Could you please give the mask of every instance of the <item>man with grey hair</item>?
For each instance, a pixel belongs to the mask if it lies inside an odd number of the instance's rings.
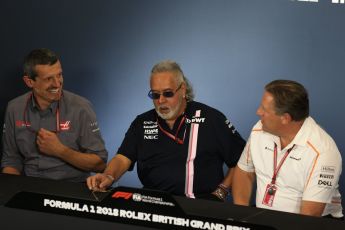
[[[3,130],[1,172],[3,173],[77,182],[84,182],[91,172],[102,172],[106,166],[108,154],[97,123],[96,115],[90,102],[85,98],[63,89],[63,82],[62,65],[59,58],[53,51],[43,48],[32,50],[26,57],[24,61],[24,73],[23,80],[31,91],[15,98],[9,102],[6,110]]]
[[[136,162],[138,175],[145,188],[166,191],[176,195],[186,196],[192,198],[203,198],[225,200],[232,183],[232,172],[231,168],[235,166],[245,145],[244,141],[227,118],[217,110],[201,103],[193,101],[194,97],[192,88],[178,64],[172,61],[162,61],[153,67],[150,78],[150,89],[148,96],[152,99],[155,108],[138,116],[132,123],[116,155],[110,162],[104,172],[95,175],[87,179],[88,188],[97,191],[103,190],[117,180],[127,171],[133,169]],[[224,162],[229,168],[228,174],[224,177],[223,168]]]

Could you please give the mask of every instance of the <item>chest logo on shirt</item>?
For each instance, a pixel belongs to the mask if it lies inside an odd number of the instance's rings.
[[[70,129],[70,125],[71,121],[63,121],[65,122],[61,122],[60,125],[60,129],[63,131],[68,131]]]
[[[143,123],[144,135],[144,139],[153,140],[159,139],[158,138],[158,125],[156,121],[144,121]]]
[[[275,151],[270,147],[266,146],[265,149],[266,150],[268,150],[272,152]]]
[[[19,127],[31,127],[31,123],[26,121],[25,123],[25,121],[17,120],[15,123],[16,126]]]
[[[289,158],[294,160],[299,161],[301,160],[301,157],[293,156],[289,156]]]
[[[207,118],[197,117],[192,117],[192,119],[186,118],[186,121],[184,121],[188,124],[193,123],[201,124],[199,123],[204,123],[206,119]]]

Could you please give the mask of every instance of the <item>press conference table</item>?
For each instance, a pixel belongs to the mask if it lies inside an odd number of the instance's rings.
[[[0,229],[31,229],[44,230],[49,229],[54,230],[69,229],[76,228],[85,230],[106,229],[143,229],[162,229],[159,227],[154,227],[146,225],[135,225],[118,222],[95,219],[85,216],[78,217],[68,214],[58,214],[47,212],[43,212],[4,206],[17,193],[23,191],[50,195],[88,201],[92,201],[94,197],[84,184],[50,180],[46,179],[0,174]],[[311,229],[315,230],[322,229],[345,229],[345,221],[339,221],[331,219],[319,218],[261,209],[253,207],[246,207],[234,205],[228,202],[224,203],[212,201],[188,199],[183,197],[173,196],[172,197],[185,214],[194,216],[200,219],[213,218],[221,220],[227,220],[230,224],[232,220],[237,223],[249,223],[254,227],[249,229],[255,229],[256,225],[261,226],[269,226],[279,230],[292,229]],[[175,229],[176,226],[164,226],[165,229]],[[137,188],[135,192],[140,193],[145,191]],[[159,212],[159,208],[154,211]]]

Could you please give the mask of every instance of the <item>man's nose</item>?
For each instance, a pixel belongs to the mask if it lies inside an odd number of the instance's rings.
[[[53,79],[53,86],[58,87],[60,87],[63,81],[63,78],[59,76],[55,76]]]
[[[159,103],[163,103],[166,102],[166,98],[162,95],[164,94],[160,94],[160,96],[158,100]]]
[[[259,107],[256,112],[256,113],[258,116],[262,116],[262,110],[259,108],[261,107]]]

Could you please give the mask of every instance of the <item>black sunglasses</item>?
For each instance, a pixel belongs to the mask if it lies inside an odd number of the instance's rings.
[[[153,99],[154,100],[159,99],[161,95],[165,97],[166,98],[170,98],[174,96],[177,91],[181,88],[182,84],[182,82],[179,87],[174,91],[169,90],[165,91],[164,91],[161,93],[152,91],[151,89],[148,94],[149,98]]]

